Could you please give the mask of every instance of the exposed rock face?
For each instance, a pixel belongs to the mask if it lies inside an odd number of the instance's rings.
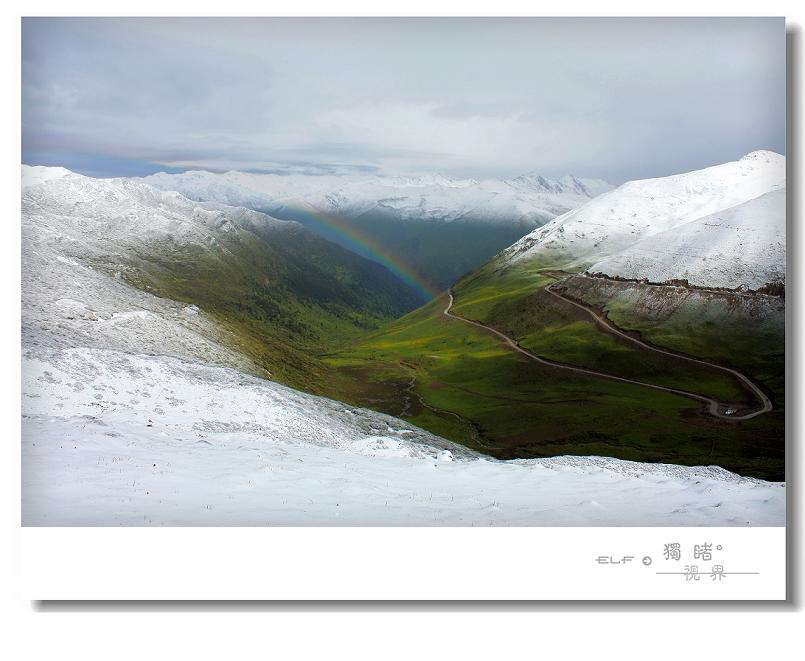
[[[690,283],[687,278],[674,278],[660,282],[653,282],[646,278],[628,278],[618,275],[611,275],[601,272],[592,273],[585,271],[582,276],[589,278],[628,283],[629,282],[647,285],[675,287],[703,291],[723,292],[728,293],[732,292],[746,294],[759,294],[784,298],[785,292],[785,281],[768,282],[756,289],[751,289],[743,284],[733,288],[713,286],[703,286]]]
[[[770,283],[768,291],[743,292],[736,289],[730,290],[725,289],[672,286],[662,283],[648,283],[620,278],[579,275],[568,278],[562,282],[563,291],[568,295],[591,305],[628,310],[629,314],[646,321],[664,323],[676,319],[683,319],[700,324],[713,323],[716,327],[743,324],[750,325],[759,333],[769,332],[778,335],[782,334],[785,322],[785,300],[777,292],[777,286],[784,289],[784,283]]]
[[[777,296],[785,299],[785,281],[776,281],[765,284],[756,290],[756,292],[772,296]]]

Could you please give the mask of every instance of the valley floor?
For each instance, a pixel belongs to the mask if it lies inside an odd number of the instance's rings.
[[[662,525],[785,525],[785,489],[783,484],[743,478],[719,468],[648,464],[596,457],[579,457],[502,461],[482,457],[392,417],[309,395],[234,370],[177,358],[131,354],[113,350],[39,347],[23,351],[23,525],[627,525],[631,526]]]

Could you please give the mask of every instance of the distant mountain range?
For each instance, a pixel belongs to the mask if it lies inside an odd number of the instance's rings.
[[[601,180],[566,177],[554,180],[532,173],[508,180],[486,179],[456,179],[438,175],[412,177],[283,175],[246,173],[233,171],[220,174],[203,171],[192,171],[179,174],[161,173],[145,177],[142,181],[163,190],[177,191],[191,199],[240,206],[268,213],[275,217],[297,221],[326,238],[371,259],[385,255],[424,282],[433,293],[445,289],[463,274],[477,267],[531,230],[611,189],[610,185]]]
[[[504,253],[511,262],[537,257],[612,276],[659,282],[680,278],[701,286],[753,288],[785,279],[785,158],[771,151],[755,151],[737,161],[679,175],[628,182],[614,189],[604,181],[567,176],[555,180],[533,173],[506,180],[455,179],[439,175],[409,177],[280,175],[233,172],[219,174],[202,171],[153,175],[142,180],[162,190],[175,190],[194,200],[211,201],[264,211],[276,217],[297,220],[321,235],[373,259],[372,244],[388,250],[440,290],[514,242]],[[367,237],[370,247],[359,240]]]
[[[388,214],[399,219],[421,221],[499,223],[509,225],[527,224],[540,225],[613,187],[604,181],[566,176],[556,180],[532,173],[509,179],[458,179],[440,175],[409,176],[329,176],[260,174],[232,171],[218,174],[205,171],[190,171],[178,174],[159,173],[143,178],[144,182],[161,189],[178,191],[190,199],[217,202],[271,212],[296,207],[346,217],[354,217],[374,213]]]

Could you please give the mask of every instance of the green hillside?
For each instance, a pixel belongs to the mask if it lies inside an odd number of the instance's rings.
[[[773,480],[783,480],[784,452],[782,396],[774,381],[782,336],[769,340],[769,352],[748,359],[741,353],[755,331],[752,327],[735,327],[721,333],[717,351],[709,340],[706,319],[687,328],[690,341],[672,348],[723,361],[742,368],[774,394],[776,410],[744,422],[718,419],[705,412],[701,403],[687,397],[537,364],[507,347],[492,333],[443,316],[448,297],[442,297],[325,358],[344,378],[339,382],[340,398],[407,418],[420,426],[500,458],[556,456],[562,454],[613,456],[630,460],[719,465],[739,473]],[[549,266],[532,263],[502,270],[493,262],[462,279],[454,288],[456,314],[485,323],[515,338],[520,345],[541,356],[565,364],[582,366],[620,376],[699,393],[738,406],[753,407],[752,395],[733,378],[715,370],[645,351],[602,330],[590,317],[544,293],[545,286],[564,276]],[[656,319],[650,336],[659,345],[666,339]]]
[[[234,333],[235,347],[247,355],[279,381],[307,391],[321,392],[324,388],[326,370],[315,356],[376,328],[416,307],[421,302],[416,293],[383,267],[323,239],[292,222],[249,231],[243,230],[224,235],[212,246],[168,244],[126,263],[122,276],[133,285],[157,295],[196,305]],[[116,262],[108,268],[120,269]]]

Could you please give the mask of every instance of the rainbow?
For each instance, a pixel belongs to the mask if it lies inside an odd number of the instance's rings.
[[[293,212],[295,218],[302,217],[315,225],[331,230],[341,238],[344,246],[360,254],[367,254],[375,261],[382,265],[424,297],[429,300],[437,297],[443,293],[441,289],[435,286],[411,264],[402,258],[394,254],[384,246],[338,217],[315,210],[297,205],[282,203],[282,207]]]

